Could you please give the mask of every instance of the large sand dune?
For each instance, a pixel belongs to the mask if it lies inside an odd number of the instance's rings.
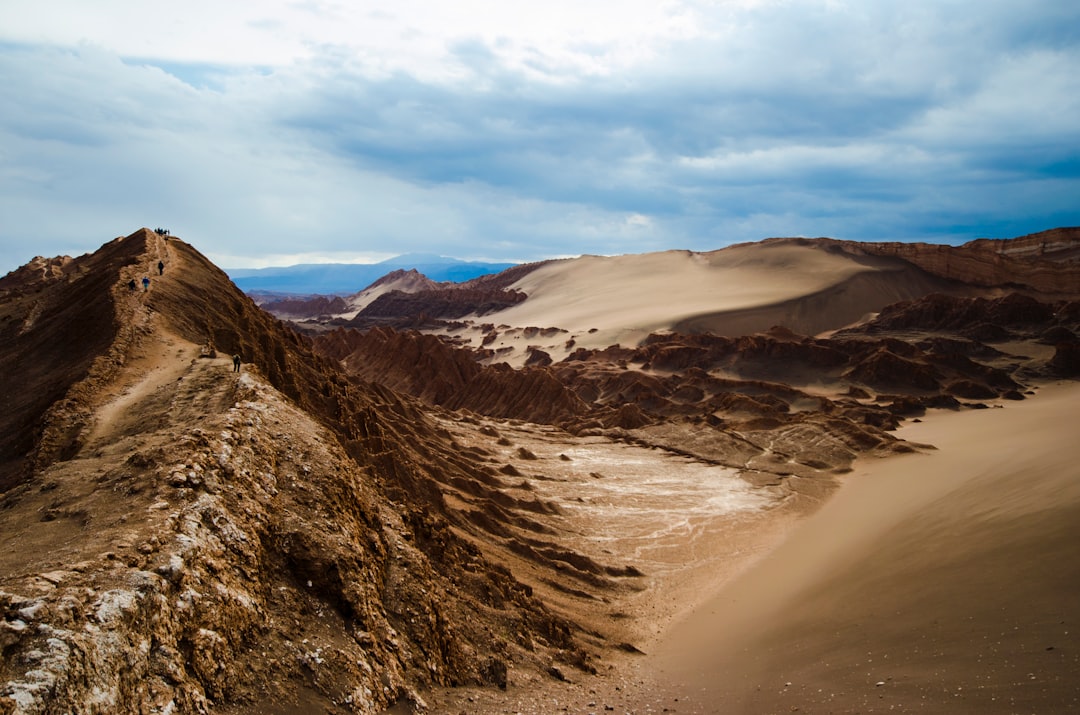
[[[555,325],[574,332],[596,329],[607,334],[613,331],[647,332],[670,329],[679,323],[703,315],[770,306],[817,294],[863,273],[896,272],[903,269],[899,260],[861,258],[804,245],[776,243],[732,247],[707,253],[676,251],[608,257],[586,256],[569,261],[551,263],[532,272],[512,287],[529,295],[524,303],[499,313],[499,320],[515,325]]]
[[[267,304],[269,311],[293,319],[308,315],[312,325],[332,318],[351,327],[391,326],[451,335],[454,341],[493,351],[496,360],[518,367],[529,363],[533,352],[542,351],[558,362],[578,348],[599,349],[616,344],[632,348],[651,333],[668,332],[742,336],[782,326],[801,335],[818,335],[860,322],[887,306],[937,293],[989,297],[1016,290],[1051,300],[1074,299],[1080,275],[1074,261],[1075,229],[1062,229],[1003,242],[976,242],[966,246],[840,241],[832,239],[777,238],[705,252],[678,250],[631,255],[587,256],[526,265],[459,285],[435,284],[414,274],[394,273],[350,298],[351,310],[330,317],[324,300]]]

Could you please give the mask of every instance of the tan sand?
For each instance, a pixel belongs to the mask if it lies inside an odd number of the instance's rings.
[[[740,245],[703,253],[680,250],[612,256],[584,256],[551,262],[529,273],[509,288],[529,295],[525,302],[487,316],[513,327],[558,327],[574,333],[587,333],[591,330],[617,335],[668,329],[686,319],[706,314],[771,306],[831,288],[861,273],[895,272],[901,264],[891,260],[823,250],[819,247],[784,243]],[[425,279],[409,275],[364,290],[350,298],[350,311],[339,316],[348,319],[382,295],[395,290],[410,292],[426,287]]]
[[[641,712],[720,713],[811,712],[1066,712],[1080,708],[1080,435],[1076,423],[1080,383],[1046,386],[1035,399],[979,412],[937,413],[900,430],[904,439],[937,445],[937,452],[862,463],[833,498],[766,557],[668,632],[655,653],[637,664],[636,687],[621,690],[617,701]]]
[[[810,247],[777,244],[767,246],[735,247],[708,253],[673,251],[609,257],[588,256],[539,268],[512,287],[531,296],[525,303],[497,314],[499,320],[514,325],[557,326],[575,332],[596,330],[649,331],[667,328],[685,318],[702,313],[773,304],[826,288],[869,268],[845,255],[827,253]]]

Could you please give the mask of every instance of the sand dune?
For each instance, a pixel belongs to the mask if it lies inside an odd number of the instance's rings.
[[[802,245],[758,245],[701,253],[678,251],[608,257],[586,256],[570,261],[553,263],[537,269],[512,287],[530,295],[525,303],[500,313],[500,319],[516,325],[554,324],[572,331],[634,327],[646,330],[669,328],[673,323],[703,313],[767,305],[820,291],[863,271],[885,270],[883,265],[866,266],[843,254],[829,253]]]
[[[547,350],[557,361],[571,350],[565,344],[569,335],[574,347],[601,348],[616,344],[632,347],[653,332],[707,332],[719,335],[745,335],[782,325],[804,335],[842,328],[891,303],[949,290],[951,285],[898,258],[855,254],[824,244],[778,241],[734,246],[706,253],[674,251],[608,257],[588,256],[545,264],[510,287],[529,296],[523,303],[487,316],[483,320],[517,328],[555,326],[566,331],[549,341],[531,339],[529,344]],[[513,335],[504,334],[502,339],[487,345],[494,349],[520,349]],[[504,353],[501,358],[514,365],[513,357]]]
[[[849,712],[877,710],[944,712],[1062,712],[1080,707],[1080,598],[1080,568],[1074,553],[1080,534],[1080,470],[1075,439],[1075,407],[1080,401],[1080,385],[1073,383],[1046,387],[1037,399],[996,410],[941,414],[901,429],[903,438],[936,444],[939,451],[862,464],[836,496],[765,559],[670,631],[645,676],[651,697],[678,705],[677,712]]]
[[[986,321],[1007,337],[1015,314],[1034,311],[1027,295],[997,306],[1003,287],[963,281],[947,271],[950,252],[926,248],[918,265],[893,255],[871,255],[837,242],[780,239],[706,253],[680,251],[617,257],[589,256],[542,265],[508,286],[528,298],[499,312],[479,312],[446,328],[455,338],[498,351],[492,361],[523,362],[530,347],[548,351],[561,378],[584,395],[619,395],[612,403],[641,405],[644,413],[662,402],[655,386],[675,373],[803,385],[856,412],[896,400],[898,413],[910,418],[930,404],[975,407],[976,392],[963,389],[967,377],[915,378],[983,361],[1018,378],[1008,399],[983,410],[935,411],[903,427],[896,436],[939,449],[885,461],[863,456],[834,499],[831,480],[813,495],[828,498],[822,509],[771,550],[803,512],[771,511],[770,521],[711,531],[710,538],[671,544],[672,563],[696,564],[680,574],[646,562],[649,598],[603,595],[582,606],[566,597],[590,596],[582,587],[555,595],[587,633],[632,633],[626,644],[648,655],[604,654],[598,679],[558,670],[557,680],[511,671],[508,691],[464,689],[431,695],[437,713],[653,712],[705,713],[922,711],[973,712],[1059,711],[1077,707],[1077,688],[1071,674],[1080,664],[1075,636],[1080,570],[1073,562],[1080,514],[1080,481],[1070,421],[1079,392],[1074,384],[1050,385],[1029,401],[1020,394],[1034,384],[1068,372],[1039,371],[1072,332],[1029,327],[1011,350],[1002,337],[991,340],[1004,351],[971,342],[962,331]],[[697,334],[671,346],[656,338],[640,351],[614,350],[575,373],[591,347],[634,346],[652,331],[747,336],[779,324],[805,336],[831,331],[896,303],[933,293],[954,293],[916,306],[888,331],[846,332],[830,346],[779,331],[740,340],[728,360],[693,362],[691,356],[710,352]],[[723,432],[696,425],[665,445],[716,443],[737,430],[738,404],[726,404],[707,413],[725,420]],[[841,368],[829,360],[842,342],[877,346],[867,363]],[[780,449],[777,465],[797,464],[796,452],[814,438],[801,431],[785,446],[774,432],[762,441]],[[568,512],[579,505],[553,490],[552,468],[545,468],[527,495],[541,493]],[[611,521],[600,518],[588,527],[556,531],[612,537]],[[935,386],[956,386],[960,399],[928,400]],[[441,372],[432,368],[409,375],[430,388]],[[592,558],[639,564],[610,547]],[[629,510],[640,504],[622,496],[600,507]],[[997,305],[981,313],[958,310],[965,301]],[[468,409],[490,416],[496,401],[476,402]],[[803,483],[781,466],[777,484]],[[923,362],[902,359],[924,349],[933,354]],[[494,380],[484,380],[486,398],[498,395]],[[787,405],[797,420],[809,401]],[[930,316],[951,325],[946,338]],[[507,391],[537,403],[534,392]],[[389,371],[367,354],[359,361]],[[982,275],[967,262],[968,277]],[[760,349],[760,364],[747,365]],[[865,414],[857,424],[876,424]],[[702,386],[685,384],[687,395]]]

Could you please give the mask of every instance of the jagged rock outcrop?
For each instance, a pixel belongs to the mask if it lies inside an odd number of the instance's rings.
[[[512,306],[525,300],[526,295],[516,291],[497,289],[484,289],[459,286],[452,288],[407,292],[395,290],[381,295],[364,308],[345,324],[355,327],[364,327],[396,321],[422,318],[439,319],[454,319],[473,314],[481,316]]]
[[[589,407],[548,370],[541,368],[528,368],[521,370],[514,370],[502,364],[497,364],[485,368],[446,401],[445,406],[451,409],[465,409],[489,416],[504,419],[521,419],[544,424],[568,424],[576,418],[589,412]]]
[[[376,328],[366,332],[338,330],[314,338],[314,346],[323,354],[338,359],[350,374],[419,397],[429,404],[457,410],[464,409],[494,417],[519,419],[548,424],[565,423],[587,412],[589,408],[543,369],[516,371],[503,364],[482,367],[478,360],[486,354],[455,347],[435,336],[411,332],[400,332],[387,328]]]
[[[456,350],[445,341],[437,337],[413,332],[402,332],[380,327],[362,333],[354,330],[339,329],[313,338],[318,351],[339,360],[350,374],[420,398],[429,404],[442,405],[482,370],[475,356],[468,351]]]
[[[987,325],[1005,329],[1014,328],[1028,332],[1075,324],[1077,319],[1069,317],[1077,311],[1077,302],[1046,303],[1025,295],[1013,293],[997,298],[968,298],[938,294],[933,294],[917,300],[901,302],[884,308],[869,325],[845,332],[850,333],[883,332],[901,330],[947,331],[963,333]]]
[[[1074,303],[1046,303],[1018,293],[992,299],[934,295],[888,307],[874,320],[828,338],[810,338],[779,327],[765,333],[738,337],[670,333],[649,335],[638,347],[613,346],[600,350],[578,348],[561,362],[515,370],[499,363],[481,366],[491,353],[460,348],[429,335],[381,330],[364,334],[344,331],[316,338],[316,349],[341,360],[348,370],[422,397],[428,403],[489,416],[552,424],[580,435],[594,429],[652,433],[679,431],[672,424],[682,422],[690,429],[705,429],[720,449],[698,447],[694,454],[732,464],[749,459],[742,449],[730,447],[732,434],[753,435],[764,443],[781,444],[808,463],[842,470],[862,450],[888,446],[901,417],[919,414],[931,407],[960,407],[964,400],[1021,399],[1025,379],[1070,371],[1069,337],[1079,328]],[[1039,366],[1029,362],[1022,366],[991,346],[964,335],[972,326],[992,326],[1012,336],[1035,340],[1058,333],[1058,357]],[[864,398],[860,401],[813,395],[791,384],[831,384]],[[850,441],[824,459],[819,445],[826,437]],[[689,442],[665,437],[665,449]],[[760,471],[789,468],[765,464]]]
[[[292,297],[284,298],[272,298],[264,300],[260,303],[260,307],[280,318],[287,319],[319,318],[328,319],[345,312],[349,311],[349,306],[345,299],[339,296],[318,295],[305,298]]]

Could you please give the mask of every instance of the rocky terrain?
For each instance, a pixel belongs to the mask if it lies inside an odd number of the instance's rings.
[[[713,291],[717,274],[754,299],[712,304],[695,293],[649,308],[670,316],[619,327],[622,296],[548,314],[546,329],[531,321],[551,285],[568,286],[599,264],[627,275],[655,275],[655,265],[592,259],[521,266],[459,285],[432,285],[418,275],[396,274],[343,303],[323,301],[300,332],[261,309],[190,245],[143,229],[79,258],[37,259],[0,280],[0,380],[12,406],[0,418],[0,609],[0,713],[366,713],[464,709],[444,688],[524,692],[585,682],[647,646],[656,622],[693,597],[709,571],[766,549],[781,526],[816,509],[857,460],[929,449],[896,437],[895,428],[934,409],[971,410],[1023,401],[1043,382],[1080,375],[1080,237],[1075,229],[954,248],[779,239],[706,255],[670,252],[657,260],[706,272],[701,284]],[[756,282],[760,275],[795,275],[796,259],[822,268],[762,303]],[[290,302],[283,314],[302,316],[305,306]]]

